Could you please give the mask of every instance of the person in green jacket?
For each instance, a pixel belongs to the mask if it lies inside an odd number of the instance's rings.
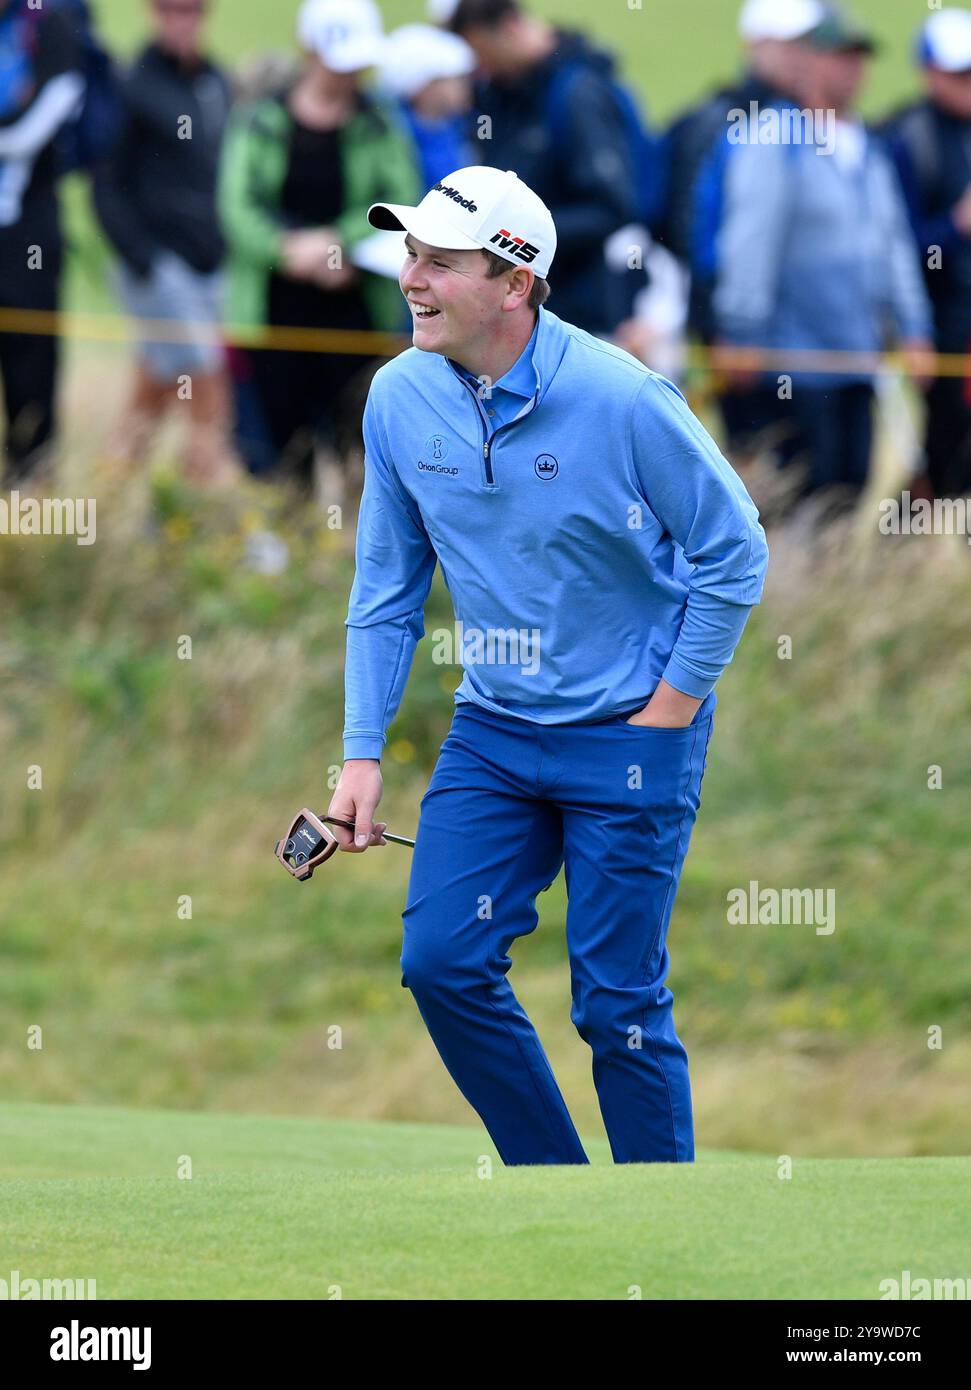
[[[227,321],[231,331],[264,327],[395,331],[401,327],[398,281],[358,269],[351,261],[355,246],[373,234],[366,212],[374,201],[412,202],[419,192],[418,158],[411,137],[392,108],[361,85],[366,70],[381,58],[384,44],[380,13],[370,0],[306,0],[298,15],[298,37],[305,56],[294,82],[238,107],[225,139],[219,186],[220,215],[229,250]],[[337,431],[352,380],[375,366],[375,359],[352,353],[289,350],[267,346],[231,352],[236,393],[238,449],[253,473],[281,472],[309,482],[315,456],[332,460],[324,469],[334,491]]]

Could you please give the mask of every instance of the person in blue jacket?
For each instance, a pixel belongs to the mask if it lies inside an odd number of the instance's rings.
[[[899,179],[881,140],[874,138],[856,113],[856,103],[875,44],[869,33],[834,11],[805,38],[807,124],[781,127],[779,137],[764,144],[758,128],[741,123],[726,167],[713,304],[718,343],[737,352],[724,354],[728,384],[745,389],[761,383],[774,388],[785,403],[805,447],[807,471],[800,495],[821,522],[854,508],[869,480],[874,433],[874,358],[884,347],[900,345],[912,377],[921,382],[930,350],[931,314]],[[763,348],[773,355],[764,372],[754,372],[738,358],[738,348]]]
[[[328,813],[355,822],[355,832],[337,830],[348,853],[382,843],[380,758],[424,628],[423,607],[438,562],[453,599],[462,678],[451,724],[422,804],[403,923],[402,975],[448,1070],[484,1122],[505,1164],[588,1161],[537,1034],[507,981],[510,944],[537,926],[536,897],[565,865],[574,1025],[592,1049],[594,1081],[615,1162],[693,1161],[694,1141],[687,1054],[673,1023],[666,933],[700,795],[716,700],[714,688],[763,589],[768,550],[755,507],[738,477],[670,381],[545,308],[557,235],[550,209],[511,171],[472,165],[436,184],[415,207],[378,203],[368,210],[372,226],[406,231],[400,286],[413,314],[413,346],[377,371],[364,414],[365,475],[346,628],[344,767]]]
[[[474,154],[466,138],[467,116],[471,106],[472,88],[470,75],[475,67],[475,55],[464,40],[433,25],[407,24],[388,34],[379,73],[381,85],[398,103],[401,114],[410,131],[419,155],[422,191],[426,190],[452,170],[470,162]]]

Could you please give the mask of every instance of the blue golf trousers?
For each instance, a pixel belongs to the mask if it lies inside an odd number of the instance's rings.
[[[638,728],[621,715],[596,723],[540,725],[464,703],[457,706],[421,807],[403,922],[402,985],[410,990],[451,1078],[482,1119],[504,1164],[587,1163],[587,1158],[537,1033],[507,980],[510,944],[537,927],[536,897],[564,867],[568,901],[566,929],[572,984],[571,1020],[592,1051],[593,1078],[614,1162],[687,1162],[695,1158],[687,1053],[674,1028],[666,933],[700,795],[716,700],[712,691],[686,729]]]

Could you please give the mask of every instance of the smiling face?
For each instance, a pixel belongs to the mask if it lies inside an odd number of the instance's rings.
[[[488,262],[480,250],[455,251],[433,247],[406,234],[406,258],[399,277],[400,287],[411,308],[414,346],[422,350],[441,353],[467,366],[483,359],[498,336],[503,335],[509,325],[508,316],[525,307],[533,277],[528,270],[510,264],[510,273],[487,279]],[[424,316],[420,310],[425,307],[435,312]]]

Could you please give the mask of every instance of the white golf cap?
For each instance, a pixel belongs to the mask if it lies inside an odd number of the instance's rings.
[[[789,41],[804,37],[826,17],[826,7],[818,0],[746,0],[739,15],[738,28],[740,37],[748,43],[769,39]]]
[[[381,67],[381,80],[386,89],[399,97],[410,98],[436,79],[468,75],[476,66],[475,54],[469,45],[460,37],[430,25],[414,23],[402,26],[388,35]]]
[[[305,0],[297,16],[297,36],[302,47],[316,54],[325,66],[335,72],[349,72],[366,69],[382,59],[385,41],[381,13],[371,0]]]
[[[485,166],[469,166],[458,170],[433,187],[416,207],[378,202],[368,209],[368,221],[377,229],[407,231],[423,243],[444,249],[463,250],[487,249],[517,265],[528,265],[540,279],[547,277],[556,249],[556,233],[552,215],[541,199],[512,172]]]
[[[964,9],[952,8],[942,10],[931,16],[921,28],[918,44],[918,56],[922,64],[948,72],[962,72],[971,70],[971,12]]]

